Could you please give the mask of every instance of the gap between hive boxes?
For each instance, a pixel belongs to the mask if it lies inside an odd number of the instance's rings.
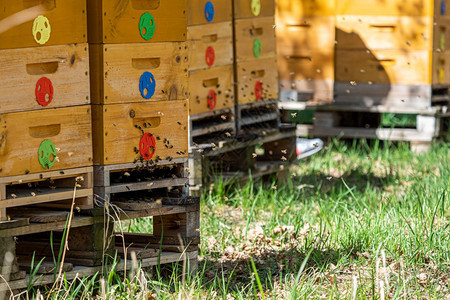
[[[75,184],[79,185],[76,190],[75,197],[77,207],[81,209],[93,208],[93,167],[84,167],[64,170],[43,172],[31,174],[27,174],[0,178],[0,196],[1,220],[7,220],[8,208],[28,206],[30,205],[43,207],[69,209],[71,205],[74,194]]]

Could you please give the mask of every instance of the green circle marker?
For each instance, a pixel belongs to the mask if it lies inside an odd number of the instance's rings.
[[[155,28],[155,22],[153,17],[150,13],[146,12],[141,16],[139,24],[139,28],[140,34],[143,39],[148,40],[152,38],[154,34]]]
[[[261,56],[262,48],[261,42],[260,39],[256,38],[254,41],[253,46],[253,52],[255,57],[259,57]]]
[[[51,140],[44,140],[41,144],[38,150],[38,156],[39,162],[44,169],[50,169],[54,164],[56,160],[56,148],[54,144]]]

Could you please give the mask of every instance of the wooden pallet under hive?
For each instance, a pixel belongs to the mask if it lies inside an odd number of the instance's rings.
[[[261,178],[266,175],[277,174],[281,180],[287,174],[289,165],[296,160],[296,137],[295,126],[287,125],[289,126],[281,126],[281,131],[259,135],[251,134],[239,136],[235,138],[211,144],[200,144],[193,148],[191,153],[189,162],[190,174],[190,190],[191,194],[201,193],[201,190],[207,189],[213,184],[215,180],[222,180],[225,184],[242,183],[248,182],[249,176],[254,179]]]
[[[99,205],[104,205],[104,201],[113,204],[124,210],[143,210],[151,208],[157,208],[171,201],[169,198],[183,198],[187,193],[187,187],[188,181],[186,172],[187,164],[187,158],[176,158],[169,160],[163,160],[152,162],[133,164],[134,163],[99,166],[95,166],[95,185],[94,194],[96,195]]]
[[[24,207],[37,206],[55,208],[64,208],[67,212],[70,208],[73,200],[75,200],[75,206],[79,209],[88,209],[93,207],[93,167],[85,167],[83,168],[78,168],[44,172],[24,175],[0,177],[0,216],[2,221],[19,217],[19,218],[30,217],[26,214],[33,215],[33,212],[24,210]],[[40,217],[36,211],[36,218]]]
[[[389,107],[377,106],[366,108],[351,106],[331,105],[329,106],[321,106],[311,109],[315,109],[313,125],[297,125],[297,132],[298,136],[325,137],[357,138],[376,139],[390,141],[408,141],[414,147],[418,145],[429,147],[434,140],[445,136],[448,129],[448,121],[450,116],[445,107],[434,107],[427,111],[414,109],[413,107],[402,109]],[[408,124],[403,125],[399,124],[383,122],[383,114],[388,114],[408,120]]]

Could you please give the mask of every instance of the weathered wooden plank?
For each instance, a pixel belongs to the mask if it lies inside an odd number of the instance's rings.
[[[184,41],[186,40],[186,0],[158,1],[143,1],[133,0],[129,1],[119,0],[97,0],[93,1],[88,1],[88,17],[89,43],[126,43]]]
[[[236,60],[238,62],[244,62],[253,59],[266,59],[274,57],[276,53],[275,21],[273,16],[269,16],[271,17],[240,19],[236,20],[234,24],[235,28],[235,40],[234,40]]]
[[[233,65],[233,34],[232,21],[226,22],[209,24],[193,26],[189,26],[187,31],[188,35],[189,55],[189,70],[195,70],[228,65]]]
[[[148,155],[144,160],[187,157],[188,141],[188,136],[187,132],[188,124],[188,115],[187,100],[174,100],[169,102],[136,103],[122,104],[116,104],[104,106],[98,105],[93,105],[94,115],[94,123],[99,122],[103,124],[102,128],[94,127],[93,131],[94,140],[100,141],[95,149],[94,158],[94,162],[105,165],[128,163],[132,163],[140,160],[143,155]],[[152,134],[154,141],[154,154],[149,147],[153,144],[151,136]],[[141,141],[143,142],[141,152],[140,147]]]
[[[89,68],[88,47],[86,43],[76,45],[64,45],[35,48],[28,48],[0,50],[0,73],[5,74],[0,81],[0,89],[9,92],[0,94],[0,113],[52,108],[88,104],[90,103],[89,86]]]
[[[188,49],[186,43],[178,42],[173,43],[131,44],[90,45],[91,65],[91,87],[92,103],[99,104],[108,104],[155,101],[185,99],[188,92]]]
[[[230,1],[226,0],[187,0],[187,25],[213,24],[223,22],[232,21],[232,6]]]
[[[195,70],[189,72],[189,114],[194,115],[204,113],[215,110],[234,107],[235,101],[233,81],[233,65],[229,65],[203,70]]]
[[[41,172],[48,170],[61,170],[92,165],[91,105],[86,105],[81,106],[24,112],[0,114],[0,156],[1,168],[0,177],[20,175]],[[39,149],[44,141],[54,144],[44,153],[48,154],[49,165],[44,161],[42,166],[39,160]],[[50,166],[53,161],[54,165]]]

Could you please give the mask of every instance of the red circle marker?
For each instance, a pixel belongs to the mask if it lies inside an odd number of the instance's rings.
[[[54,92],[52,83],[49,78],[43,77],[37,81],[35,91],[36,100],[40,105],[45,107],[46,106],[52,101]]]
[[[140,141],[139,150],[142,157],[146,160],[150,160],[154,154],[156,149],[156,142],[154,137],[150,133],[146,133],[141,137]]]
[[[215,52],[213,47],[212,46],[208,46],[210,47],[207,47],[205,55],[205,59],[206,63],[208,66],[212,66],[214,64],[215,58]]]
[[[207,99],[208,108],[211,110],[213,110],[215,107],[217,102],[217,98],[216,93],[214,90],[210,90],[208,94]]]
[[[255,92],[255,96],[257,100],[261,100],[263,97],[263,86],[261,81],[257,81],[255,85],[254,92]]]

